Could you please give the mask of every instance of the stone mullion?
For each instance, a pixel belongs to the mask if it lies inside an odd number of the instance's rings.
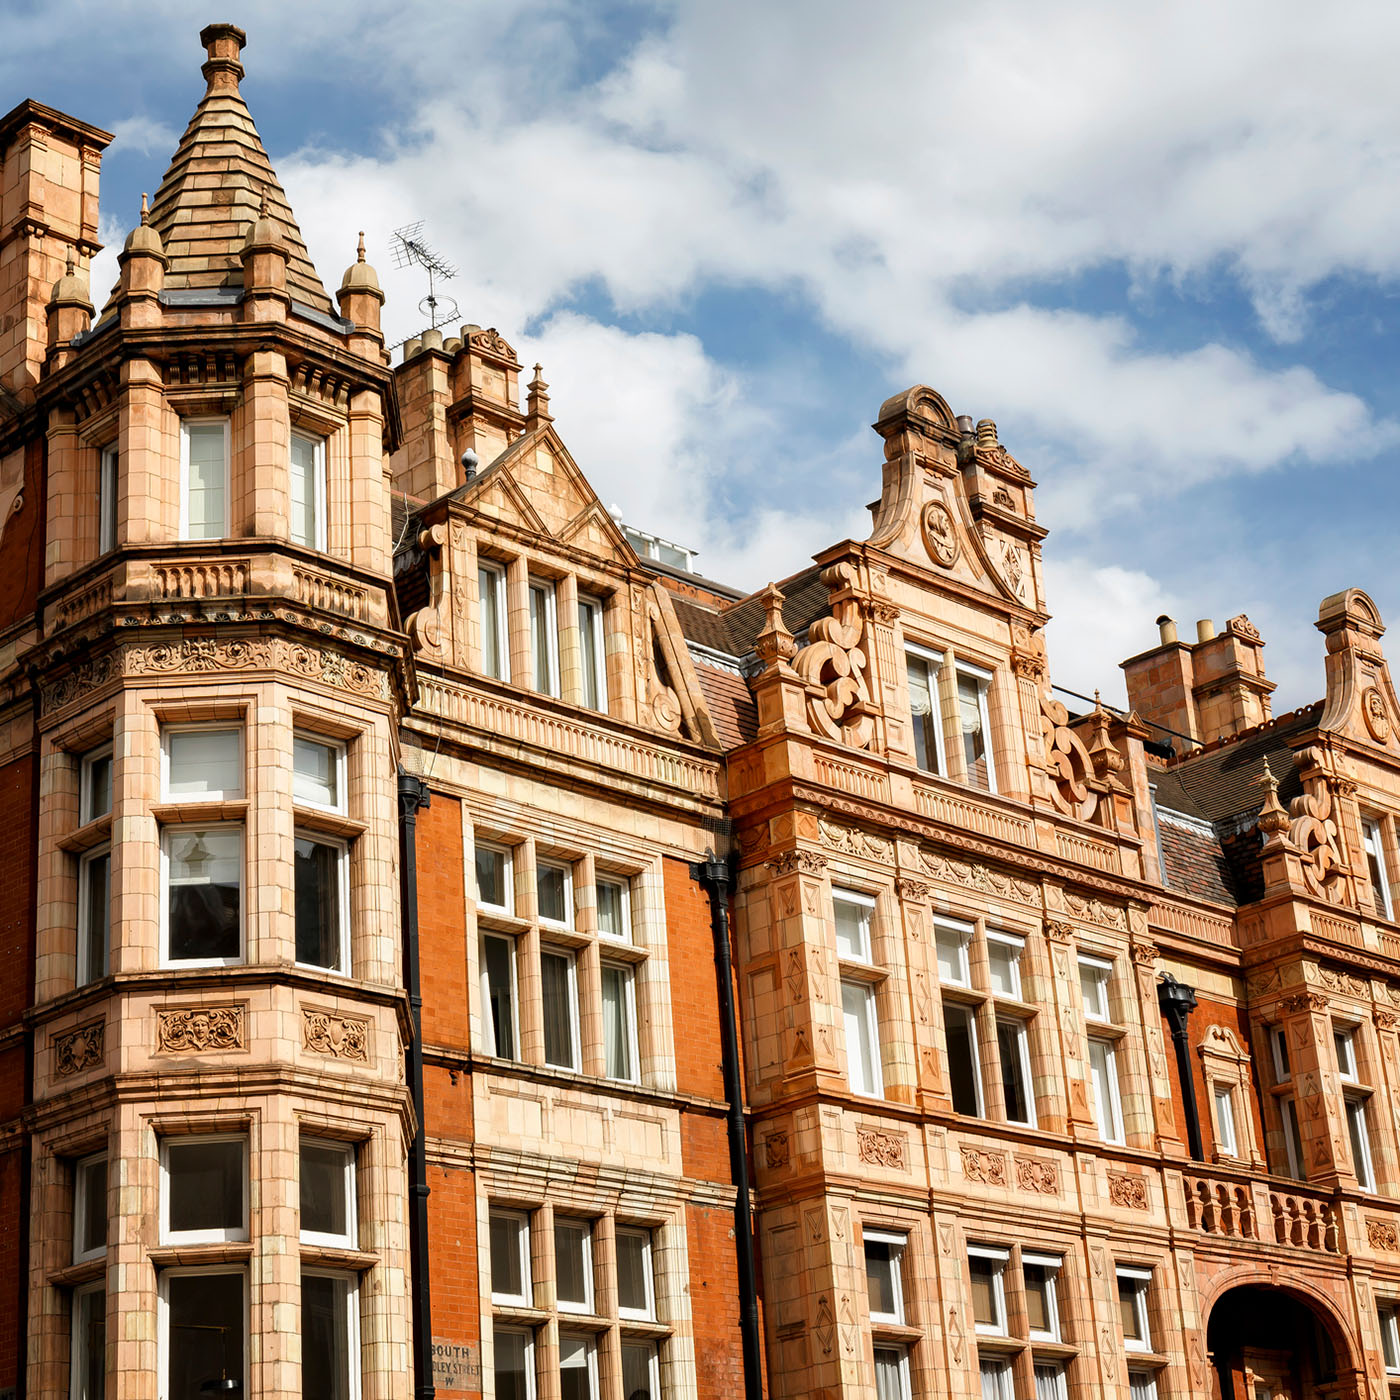
[[[82,559],[95,558],[97,550],[96,492],[84,487],[82,467],[84,457],[95,458],[95,449],[84,447],[77,433],[72,409],[53,407],[48,416],[46,469],[45,584],[51,585],[72,572]]]
[[[579,705],[583,704],[583,689],[580,632],[578,618],[578,596],[577,577],[570,572],[556,583],[556,607],[559,667],[560,697],[569,703]]]
[[[387,723],[377,716],[348,747],[349,813],[366,824],[366,830],[351,844],[351,970],[356,978],[395,987],[402,984],[402,945],[399,937],[398,814],[395,769]]]
[[[645,695],[638,697],[638,668],[649,656],[632,656],[631,619],[631,593],[623,586],[605,600],[603,609],[604,655],[609,713],[625,724],[636,724],[639,705],[645,701]]]
[[[35,1005],[39,1005],[72,988],[76,974],[76,943],[74,932],[78,927],[79,859],[59,848],[57,841],[80,825],[79,756],[58,750],[49,738],[39,740],[40,794],[37,837],[39,851],[35,954]],[[118,853],[114,847],[112,857],[114,863]]]
[[[901,879],[896,882],[898,922],[886,936],[886,946],[896,952],[898,961],[891,959],[891,984],[882,991],[892,1024],[886,1059],[900,1073],[887,1077],[886,1097],[917,1103],[945,1083],[946,1076],[938,1058],[941,1025],[936,970],[931,964],[930,943],[932,928],[929,916],[930,887],[917,880]],[[945,1092],[941,1106],[947,1108]]]
[[[1134,942],[1130,949],[1134,995],[1134,1007],[1146,1065],[1146,1094],[1143,1101],[1150,1102],[1156,1142],[1158,1149],[1171,1155],[1183,1156],[1183,1146],[1175,1128],[1173,1092],[1156,991],[1156,970],[1157,948],[1145,942]],[[1123,1087],[1126,1123],[1128,1112],[1128,1084],[1125,1080]],[[1241,1101],[1240,1113],[1247,1112],[1247,1105]],[[1210,1112],[1208,1103],[1203,1111]]]
[[[1081,1348],[1079,1374],[1085,1384],[1084,1394],[1107,1400],[1130,1400],[1124,1352],[1121,1342],[1115,1263],[1108,1236],[1095,1233],[1086,1235],[1087,1267],[1084,1275],[1087,1286],[1084,1295],[1087,1344]]]
[[[119,460],[116,535],[118,545],[171,541],[178,535],[179,489],[178,419],[165,403],[159,369],[147,359],[126,360],[121,369],[124,391],[119,412]]]
[[[506,596],[507,600],[509,665],[507,679],[517,687],[530,688],[534,685],[529,606],[529,575],[528,564],[524,556],[517,556],[507,564]]]
[[[405,1400],[412,1388],[409,1346],[409,1266],[406,1204],[408,1199],[405,1144],[396,1123],[377,1127],[358,1150],[360,1248],[379,1257],[373,1269],[361,1277],[360,1308],[362,1339],[362,1400]],[[480,1238],[489,1236],[483,1221]]]
[[[26,1143],[31,1159],[28,1297],[29,1301],[26,1377],[32,1395],[67,1395],[69,1336],[63,1291],[48,1284],[48,1276],[70,1263],[74,1202],[69,1180],[71,1174],[43,1139],[35,1138]]]
[[[1369,1119],[1373,1162],[1377,1184],[1381,1188],[1400,1186],[1400,1145],[1397,1141],[1396,1107],[1400,1089],[1400,1070],[1397,1065],[1397,1018],[1391,1013],[1376,1008],[1372,1013],[1373,1035],[1368,1049],[1369,1072],[1366,1079],[1376,1090],[1371,1097]]]
[[[950,1400],[980,1400],[981,1390],[978,1368],[978,1352],[964,1229],[956,1213],[934,1210],[931,1215],[935,1244],[932,1273],[935,1280],[941,1326],[937,1330],[944,1354],[934,1362],[934,1374]]]
[[[110,1215],[107,1278],[108,1395],[114,1400],[146,1400],[157,1391],[158,1348],[157,1331],[157,1277],[146,1252],[157,1238],[154,1227],[159,1218],[159,1167],[155,1135],[138,1107],[128,1103],[119,1109],[116,1130],[110,1146],[113,1165],[109,1186]]]
[[[1019,801],[1029,801],[1026,777],[1026,750],[1023,744],[1023,727],[1020,721],[1016,678],[1008,669],[998,666],[988,686],[987,706],[990,731],[987,740],[995,765],[997,792]]]
[[[243,725],[247,814],[244,832],[244,880],[245,962],[290,964],[296,961],[294,826],[292,807],[292,716],[290,692],[277,689],[275,701],[263,694]]]
[[[1330,1006],[1326,996],[1305,991],[1281,1000],[1295,1095],[1295,1107],[1304,1159],[1303,1165],[1309,1184],[1356,1189],[1356,1177],[1351,1161],[1344,1099],[1333,1063]]]
[[[234,415],[227,515],[227,534],[265,538],[288,539],[290,516],[290,419],[288,399],[289,384],[285,356],[273,351],[255,351],[246,362],[243,380],[243,402]]]
[[[299,1126],[292,1099],[281,1094],[268,1096],[261,1103],[249,1135],[249,1229],[253,1247],[250,1285],[248,1389],[256,1395],[301,1394],[301,1291],[299,1237]]]
[[[457,522],[450,527],[448,548],[444,551],[444,586],[450,605],[445,610],[451,638],[450,653],[455,666],[479,672],[483,670],[484,642],[480,627],[479,568],[475,536]]]
[[[150,814],[150,806],[160,800],[160,728],[145,695],[127,689],[119,693],[114,739],[111,890],[110,903],[110,972],[151,971],[161,962],[161,830]]]
[[[348,491],[345,506],[331,512],[330,522],[345,518],[345,546],[332,545],[336,552],[349,559],[358,568],[382,574],[390,573],[392,547],[389,494],[384,478],[383,445],[383,408],[379,392],[366,388],[351,396],[347,421]]]
[[[1078,984],[1077,964],[1071,925],[1051,920],[1046,927],[1057,1017],[1058,1047],[1062,1062],[1068,1113],[1068,1131],[1077,1139],[1099,1140],[1099,1132],[1094,1115],[1088,1063],[1087,1038]]]

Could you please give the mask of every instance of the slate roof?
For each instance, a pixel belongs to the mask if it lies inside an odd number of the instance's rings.
[[[756,708],[747,684],[742,676],[692,652],[692,660],[696,676],[722,744],[726,750],[731,750],[749,742],[756,736],[757,728]]]

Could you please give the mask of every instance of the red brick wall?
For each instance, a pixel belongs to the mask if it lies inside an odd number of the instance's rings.
[[[474,1172],[468,1169],[430,1164],[427,1173],[429,1189],[429,1242],[434,1336],[456,1347],[472,1347],[476,1362],[480,1366],[480,1306],[477,1252],[476,1182]],[[479,1377],[469,1388],[455,1389],[437,1385],[438,1396],[480,1396],[481,1388]]]
[[[466,923],[461,801],[434,792],[430,807],[418,813],[417,852],[421,989],[423,1001],[423,1028],[425,1044],[470,1048],[469,1002],[467,984]]]
[[[6,521],[0,545],[0,628],[33,612],[42,575],[45,530],[44,525],[45,504],[43,474],[44,442],[42,438],[29,442],[25,448],[23,507]]]
[[[680,1092],[722,1100],[724,1096],[722,1045],[717,1003],[717,985],[708,893],[691,878],[686,862],[669,858],[664,861],[664,886],[673,1020],[678,1087]]]
[[[742,1350],[740,1335],[738,1287],[733,1233],[734,1219],[732,1210],[687,1206],[687,1228],[691,1281],[691,1304],[694,1330],[697,1385],[700,1400],[729,1400],[744,1393]]]

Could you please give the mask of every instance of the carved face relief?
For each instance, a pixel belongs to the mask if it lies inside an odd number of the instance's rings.
[[[925,506],[921,516],[922,532],[925,546],[932,559],[944,567],[951,567],[958,557],[959,546],[952,516],[946,505],[940,501],[932,501]]]
[[[1367,728],[1373,738],[1379,743],[1384,743],[1388,738],[1391,726],[1384,701],[1378,689],[1373,686],[1366,689],[1362,695],[1362,713]]]

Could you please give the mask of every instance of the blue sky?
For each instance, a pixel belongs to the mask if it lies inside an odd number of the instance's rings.
[[[199,27],[220,18],[248,30],[244,92],[327,286],[334,290],[362,227],[386,288],[391,340],[419,329],[420,278],[392,269],[389,232],[415,219],[461,273],[449,288],[465,320],[496,326],[546,372],[558,426],[602,495],[632,522],[697,547],[705,572],[754,588],[841,536],[864,534],[882,460],[870,423],[890,392],[928,382],[961,413],[997,419],[1003,441],[1036,476],[1050,592],[1052,669],[1059,684],[1121,696],[1117,661],[1152,644],[1159,611],[1183,622],[1247,612],[1263,633],[1280,711],[1321,693],[1323,641],[1310,625],[1323,595],[1363,586],[1393,621],[1400,613],[1391,539],[1400,459],[1400,286],[1400,10],[1357,2],[1327,13],[1292,3],[1057,4],[707,0],[654,4],[561,0],[496,3],[144,3],[0,0],[0,111],[31,96],[117,133],[103,164],[101,294],[144,190],[154,190],[201,91]]]

